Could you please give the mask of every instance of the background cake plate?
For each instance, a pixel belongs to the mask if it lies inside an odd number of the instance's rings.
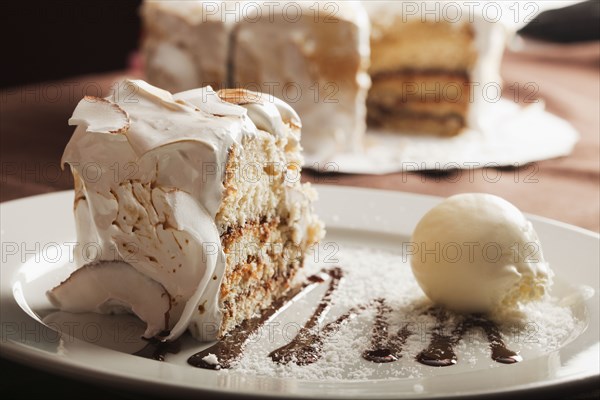
[[[80,379],[135,391],[174,396],[265,396],[303,398],[450,398],[511,396],[529,394],[545,395],[596,384],[599,376],[599,304],[598,299],[600,242],[598,234],[558,222],[531,216],[544,248],[544,252],[562,286],[572,288],[575,296],[573,301],[586,325],[561,347],[514,365],[500,365],[496,368],[482,369],[457,368],[455,373],[433,368],[428,376],[381,380],[312,381],[255,376],[233,370],[218,372],[193,368],[181,357],[161,363],[114,350],[97,340],[98,328],[118,327],[118,319],[104,320],[107,325],[100,327],[98,321],[87,325],[87,342],[64,333],[59,334],[42,323],[41,304],[45,302],[44,291],[59,281],[72,266],[70,252],[76,236],[72,213],[73,192],[67,191],[7,202],[0,205],[2,248],[0,321],[1,355],[19,362]],[[327,241],[362,245],[373,249],[396,250],[406,241],[421,216],[442,199],[434,197],[402,193],[316,185],[321,196],[316,209],[328,226]]]
[[[456,136],[447,138],[418,134],[413,135],[381,130],[369,129],[365,138],[364,151],[355,153],[340,153],[325,159],[317,154],[313,155],[305,152],[305,167],[324,172],[371,174],[378,175],[406,171],[467,169],[487,167],[522,166],[528,163],[565,156],[571,153],[579,138],[579,134],[570,123],[546,110],[543,101],[537,100],[523,106],[506,99],[499,99],[496,103],[490,104],[479,116],[480,130],[468,129]]]

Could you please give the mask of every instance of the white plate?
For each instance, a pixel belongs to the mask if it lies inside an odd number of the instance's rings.
[[[131,319],[106,317],[87,322],[83,319],[72,329],[75,336],[85,336],[91,343],[58,333],[42,324],[41,319],[48,314],[48,305],[42,293],[67,275],[70,255],[68,248],[75,238],[72,210],[72,192],[60,192],[1,204],[2,265],[1,270],[1,337],[2,355],[21,362],[94,382],[154,393],[198,395],[202,393],[294,397],[355,398],[462,397],[504,393],[510,395],[526,392],[561,389],[594,382],[599,377],[599,320],[598,299],[600,240],[597,234],[547,219],[531,217],[544,247],[544,251],[556,274],[557,282],[562,291],[583,294],[570,303],[578,318],[586,324],[554,351],[542,352],[515,364],[451,369],[431,368],[427,376],[380,380],[311,381],[254,376],[233,370],[216,372],[192,368],[184,360],[200,345],[187,341],[181,354],[160,362],[145,359],[108,348],[123,346],[125,351],[140,345],[138,340],[128,340],[139,326]],[[433,197],[402,193],[338,187],[317,186],[321,197],[316,209],[328,226],[328,241],[365,245],[373,248],[397,250],[401,241],[406,239],[422,215],[441,199]],[[123,329],[118,342],[96,338],[99,330]]]

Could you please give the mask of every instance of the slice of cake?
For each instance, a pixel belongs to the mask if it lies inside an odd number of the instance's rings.
[[[151,1],[146,0],[142,8],[145,36],[143,43],[146,76],[149,82],[172,91],[185,90],[208,84],[218,87],[235,87],[268,93],[291,104],[301,117],[303,124],[302,144],[310,160],[324,160],[338,152],[352,152],[361,150],[366,129],[366,98],[370,80],[367,72],[369,61],[369,18],[359,1],[303,2],[290,1],[274,2]]]
[[[141,81],[125,80],[109,98],[87,97],[80,102],[68,123],[78,126],[65,150],[62,162],[70,164],[75,180],[75,214],[78,243],[74,250],[77,268],[65,282],[48,292],[50,301],[63,311],[112,313],[133,312],[147,323],[146,337],[158,336],[172,340],[188,329],[198,340],[211,340],[221,337],[241,322],[255,315],[289,290],[309,248],[323,236],[323,226],[311,209],[315,194],[308,184],[300,184],[300,119],[290,106],[270,96],[243,90],[223,90],[215,93],[210,87],[172,94]]]
[[[442,136],[452,136],[458,134],[466,127],[478,127],[482,109],[485,105],[499,100],[500,86],[499,68],[504,44],[503,26],[485,20],[454,2],[421,3],[400,1],[370,1],[364,3],[369,14],[372,26],[371,41],[371,63],[370,72],[373,84],[367,99],[369,124],[403,132],[436,134]]]

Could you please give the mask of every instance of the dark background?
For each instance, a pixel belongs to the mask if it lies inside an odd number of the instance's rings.
[[[34,83],[99,72],[122,70],[127,66],[130,55],[138,47],[141,31],[138,10],[142,0],[125,0],[121,1],[107,0],[72,0],[44,1],[33,0],[25,2],[19,1],[2,2],[0,15],[0,28],[4,62],[0,76],[0,87],[11,87],[29,83]]]

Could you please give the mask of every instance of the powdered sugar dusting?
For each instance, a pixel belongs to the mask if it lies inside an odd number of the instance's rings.
[[[491,361],[489,346],[485,336],[479,329],[469,330],[455,349],[458,359],[457,365],[444,368],[434,368],[420,364],[415,359],[416,355],[428,346],[436,321],[434,316],[422,313],[432,305],[425,297],[414,279],[407,259],[399,253],[356,247],[342,247],[331,257],[314,257],[327,259],[327,262],[308,262],[306,269],[307,275],[321,269],[338,265],[343,268],[344,276],[333,297],[331,309],[322,322],[321,327],[358,304],[368,304],[377,298],[384,298],[393,311],[389,318],[390,332],[397,332],[405,326],[412,332],[403,347],[401,359],[393,363],[378,364],[364,360],[360,354],[369,347],[376,308],[371,306],[343,325],[339,331],[325,340],[321,359],[313,364],[302,366],[291,363],[283,366],[273,362],[268,356],[269,352],[289,342],[305,322],[327,285],[322,285],[292,306],[277,320],[265,326],[250,339],[243,358],[233,367],[238,372],[260,376],[291,377],[303,380],[316,380],[323,381],[415,378],[492,368],[511,368]],[[545,354],[563,345],[583,329],[583,322],[575,318],[571,308],[558,305],[560,298],[553,298],[546,301],[529,304],[517,312],[502,316],[501,320],[496,319],[508,347],[529,359]],[[446,324],[450,330],[459,322],[460,316],[451,315]]]
[[[215,365],[215,366],[219,364],[219,361],[216,355],[211,353],[208,354],[208,355],[201,359],[205,362],[210,365]]]

